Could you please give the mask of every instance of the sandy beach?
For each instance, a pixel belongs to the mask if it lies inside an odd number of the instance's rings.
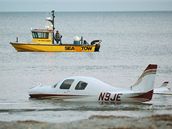
[[[46,128],[53,129],[63,129],[61,128],[68,129],[91,129],[92,128],[97,129],[171,129],[172,127],[172,115],[155,115],[147,117],[137,117],[139,118],[133,117],[117,117],[112,115],[108,116],[102,115],[92,115],[94,116],[90,116],[88,119],[71,122],[57,123],[51,123],[28,120],[26,121],[22,121],[2,122],[1,120],[0,125],[0,129],[12,129],[10,128],[17,129],[48,129]]]

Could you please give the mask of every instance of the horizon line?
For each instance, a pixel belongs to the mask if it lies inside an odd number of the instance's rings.
[[[118,10],[114,11],[105,11],[107,10],[103,11],[92,11],[94,10],[90,11],[56,11],[55,9],[55,12],[66,13],[90,13],[88,12],[93,13],[97,13],[101,12],[99,13],[104,12],[172,12],[172,10],[125,10],[121,11],[123,10],[119,11]],[[24,11],[20,10],[22,11],[0,11],[0,13],[14,13],[12,12],[16,13],[19,12],[17,13],[23,12],[27,12],[25,13],[29,12],[27,13],[32,12],[51,12],[53,9],[49,11],[37,11],[39,10],[33,11],[32,10]]]

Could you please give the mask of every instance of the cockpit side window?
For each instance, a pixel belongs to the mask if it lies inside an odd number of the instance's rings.
[[[73,79],[66,79],[68,80],[64,80],[60,87],[60,89],[69,89],[74,81]]]
[[[81,81],[79,81],[75,88],[75,90],[84,90],[86,87],[88,83]]]

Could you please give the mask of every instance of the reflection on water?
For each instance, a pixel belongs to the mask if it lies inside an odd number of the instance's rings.
[[[143,103],[120,103],[116,104],[110,103],[89,102],[73,102],[60,100],[44,99],[40,100],[34,99],[29,99],[28,101],[21,103],[0,103],[2,107],[4,104],[4,107],[0,109],[2,111],[16,111],[20,112],[27,111],[63,111],[67,110],[80,111],[90,111],[88,110],[97,111],[105,111],[124,110],[122,111],[129,110],[168,110],[172,109],[172,104],[171,106],[172,101],[171,98],[172,96],[170,95],[154,95],[152,101]],[[11,105],[12,105],[12,107],[8,106]],[[23,105],[21,108],[21,104]]]
[[[154,99],[150,102],[144,103],[123,103],[119,104],[101,103],[96,103],[90,102],[92,103],[78,102],[67,102],[59,100],[41,100],[31,99],[27,101],[29,102],[19,103],[2,103],[0,104],[2,108],[0,110],[0,120],[4,121],[19,120],[26,120],[30,119],[35,120],[53,122],[66,122],[66,119],[70,119],[68,122],[76,120],[85,119],[86,119],[93,115],[108,115],[123,116],[136,117],[140,117],[149,116],[157,114],[170,114],[169,110],[172,110],[172,107],[171,102],[172,104],[171,96],[154,95]]]

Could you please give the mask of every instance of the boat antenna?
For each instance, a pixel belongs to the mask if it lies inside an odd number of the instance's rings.
[[[51,12],[52,16],[52,22],[51,20],[53,27],[53,33],[52,40],[52,44],[54,44],[54,29],[55,31],[54,23],[54,19],[55,17],[54,12],[56,11],[52,10]]]

